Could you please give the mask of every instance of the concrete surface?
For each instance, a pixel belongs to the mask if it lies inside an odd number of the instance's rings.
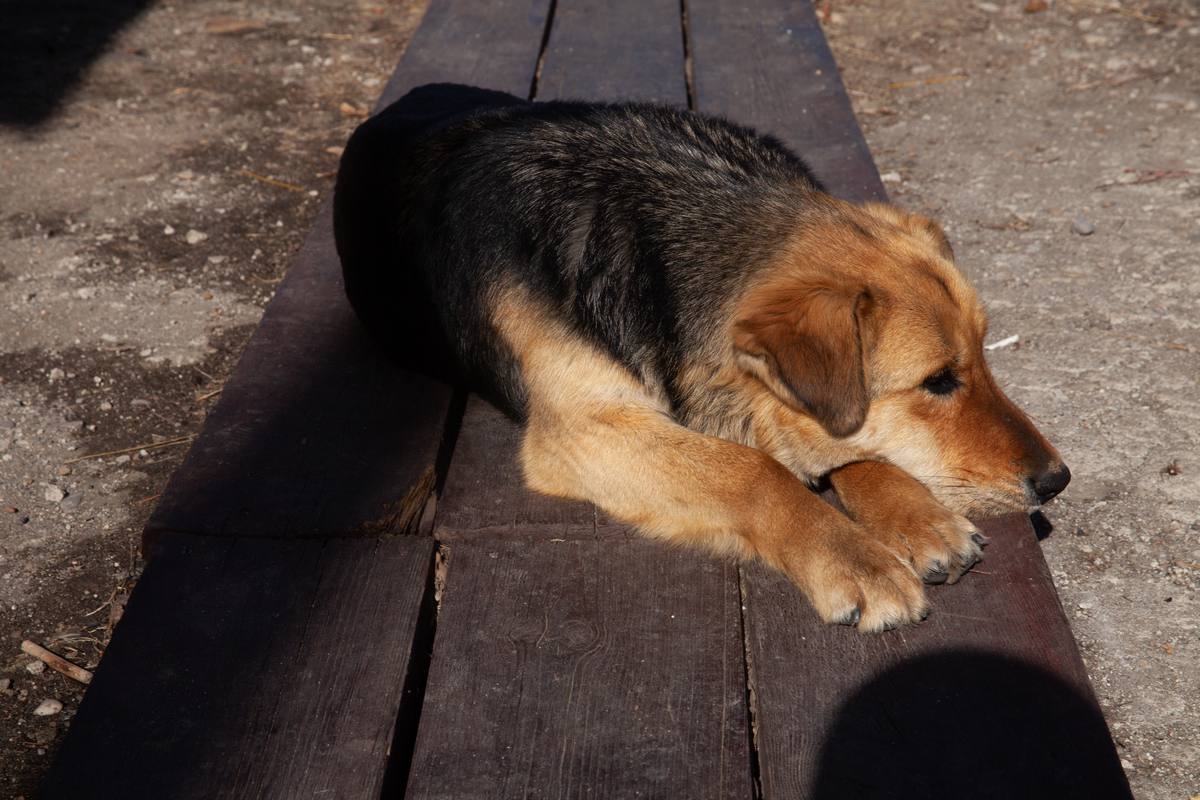
[[[31,796],[82,694],[79,687],[49,670],[35,675],[18,647],[26,637],[94,667],[140,567],[136,546],[141,525],[231,368],[331,182],[339,145],[377,95],[422,12],[422,2],[320,0],[168,3],[126,0],[102,5],[119,18],[40,19],[9,15],[5,24],[34,44],[0,55],[0,680],[0,797]],[[1054,529],[1043,545],[1136,794],[1145,800],[1186,800],[1200,792],[1200,679],[1197,600],[1200,566],[1200,5],[1182,0],[1118,3],[1059,0],[1042,12],[1024,13],[1025,0],[988,3],[951,0],[822,0],[828,34],[893,199],[941,219],[992,313],[991,340],[1021,339],[990,354],[996,375],[1065,454],[1076,480],[1046,511]],[[82,63],[38,71],[47,43],[74,44]],[[65,703],[56,715],[33,715],[46,698]],[[77,461],[84,454],[125,451]]]

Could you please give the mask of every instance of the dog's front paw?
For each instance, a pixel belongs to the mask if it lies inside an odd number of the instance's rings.
[[[855,509],[854,516],[872,540],[880,543],[909,562],[926,583],[935,584],[956,582],[982,558],[982,548],[988,540],[971,521],[942,506],[932,495],[914,498],[911,492],[903,504],[881,504]]]
[[[823,621],[856,626],[860,632],[879,632],[924,619],[929,609],[920,577],[902,556],[872,538],[858,526],[848,522],[811,539],[806,546],[791,548],[782,554],[779,564],[805,592]]]

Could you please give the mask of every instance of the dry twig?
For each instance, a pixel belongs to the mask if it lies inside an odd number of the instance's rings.
[[[274,178],[256,173],[244,168],[239,170],[239,173],[251,178],[270,185],[290,191],[297,192],[301,192],[306,191],[304,187],[294,184],[278,180]]]
[[[195,438],[195,434],[188,434],[159,442],[143,444],[127,448],[84,455],[76,458],[65,461],[64,464],[71,464],[86,460],[108,456],[125,454],[139,451],[143,449],[153,449],[176,445],[189,441]]]
[[[41,646],[29,640],[24,640],[21,645],[21,651],[41,661],[56,671],[85,685],[90,683],[93,676],[91,672],[64,659]]]

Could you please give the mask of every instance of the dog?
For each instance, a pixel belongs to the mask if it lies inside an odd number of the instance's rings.
[[[429,366],[454,364],[458,375],[499,403],[523,425],[520,459],[527,486],[540,493],[589,501],[651,537],[768,562],[791,577],[823,619],[875,632],[924,619],[929,610],[923,583],[955,582],[979,560],[986,540],[967,516],[1029,510],[1061,492],[1070,476],[1058,453],[996,384],[983,357],[987,318],[976,293],[955,266],[951,244],[935,221],[885,204],[852,205],[829,195],[801,159],[776,140],[720,119],[653,105],[528,101],[499,92],[446,84],[419,87],[358,128],[345,149],[334,194],[335,237],[349,299],[367,328],[387,345],[421,342]],[[811,491],[825,480],[833,488],[845,514]]]

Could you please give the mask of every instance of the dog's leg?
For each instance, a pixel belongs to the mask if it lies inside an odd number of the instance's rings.
[[[663,402],[619,364],[554,321],[554,316],[526,301],[516,305],[510,301],[497,316],[498,327],[519,361],[528,398],[527,423],[520,456],[529,487],[544,493],[592,501],[615,517],[638,526],[645,533],[677,543],[703,546],[719,552],[756,555],[785,572],[803,589],[823,620],[856,623],[862,631],[875,631],[920,619],[928,608],[921,582],[906,560],[814,495],[781,464],[760,451],[688,430],[671,419]]]
[[[899,468],[887,463],[867,461],[849,464],[833,471],[830,478],[837,495],[851,517],[870,532],[871,536],[906,554],[916,571],[929,583],[955,582],[981,558],[980,548],[987,541],[972,522],[941,505],[923,484]]]

